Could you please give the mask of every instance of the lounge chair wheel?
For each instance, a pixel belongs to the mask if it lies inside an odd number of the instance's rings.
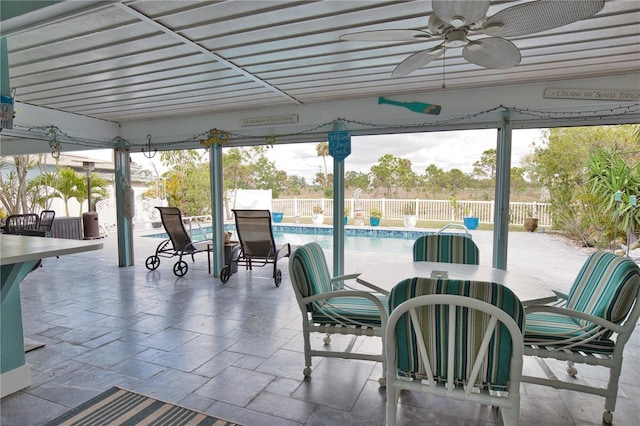
[[[303,371],[304,376],[306,377],[310,377],[312,371],[310,367],[305,367]]]
[[[275,286],[278,287],[280,286],[282,279],[282,275],[281,270],[278,269],[276,272],[275,279]]]
[[[382,387],[386,387],[386,378],[384,377],[380,377],[378,380],[379,385]]]
[[[613,415],[610,411],[606,410],[603,413],[603,422],[610,425],[612,424],[613,416]]]
[[[149,256],[146,260],[145,265],[149,270],[153,270],[157,269],[160,264],[160,260],[158,256],[152,255],[153,256]]]
[[[181,260],[182,261],[179,261],[174,265],[173,270],[175,275],[180,277],[184,276],[187,272],[188,271],[188,267],[187,263]]]
[[[573,377],[575,377],[576,376],[578,372],[576,368],[573,366],[567,366],[566,369],[567,374]]]
[[[220,278],[223,284],[224,283],[228,282],[228,281],[231,275],[229,266],[225,266],[222,270],[221,273]]]
[[[323,340],[323,341],[325,345],[329,345],[331,342],[331,336],[325,336]]]

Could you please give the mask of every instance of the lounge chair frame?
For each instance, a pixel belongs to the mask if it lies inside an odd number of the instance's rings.
[[[273,264],[273,277],[276,287],[279,287],[282,280],[282,275],[278,265],[279,259],[290,256],[291,252],[291,247],[289,242],[277,247],[273,234],[271,214],[269,210],[252,210],[232,209],[235,219],[236,231],[240,245],[239,250],[235,252],[232,261],[244,266],[251,271],[254,265],[261,267],[269,264]]]
[[[188,265],[183,259],[183,255],[190,255],[193,262],[195,253],[207,252],[209,265],[210,269],[210,253],[214,244],[212,240],[206,240],[193,242],[184,225],[180,209],[176,207],[164,207],[156,206],[160,213],[163,226],[169,238],[161,242],[157,247],[154,255],[149,256],[146,260],[145,265],[149,270],[154,270],[158,268],[160,264],[160,258],[172,258],[178,256],[178,261],[174,264],[173,271],[176,276],[183,277],[188,271]]]

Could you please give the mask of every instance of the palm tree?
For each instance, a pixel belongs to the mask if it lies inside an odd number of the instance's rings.
[[[328,183],[328,176],[326,160],[326,156],[330,155],[329,154],[329,151],[328,142],[323,142],[318,144],[317,143],[316,148],[317,156],[321,156],[323,158],[324,166],[324,186],[327,187]]]
[[[75,197],[77,200],[84,196],[83,200],[86,199],[86,186],[85,179],[76,173],[73,169],[67,167],[60,170],[57,180],[54,185],[54,188],[57,192],[59,197],[62,198],[65,204],[65,210],[66,216],[69,216],[69,211],[68,200]]]

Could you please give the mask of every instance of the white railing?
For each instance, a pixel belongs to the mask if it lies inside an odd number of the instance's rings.
[[[353,217],[357,207],[364,211],[364,217],[368,217],[370,211],[373,207],[382,210],[382,218],[402,220],[406,206],[414,206],[416,214],[418,220],[449,222],[461,221],[464,216],[477,216],[480,223],[492,224],[494,215],[494,201],[484,201],[458,200],[454,202],[446,200],[402,199],[351,199],[345,199],[345,208],[349,208],[349,216]],[[315,206],[320,207],[326,217],[331,217],[333,213],[333,199],[321,198],[323,199],[272,199],[272,212],[283,212],[285,217],[311,217]],[[510,224],[522,224],[525,218],[531,214],[538,219],[538,226],[551,226],[550,203],[524,202],[510,202],[509,207]]]

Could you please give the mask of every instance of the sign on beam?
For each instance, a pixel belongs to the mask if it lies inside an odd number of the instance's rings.
[[[0,97],[1,104],[0,107],[0,128],[13,129],[14,105],[13,98],[2,95]]]
[[[553,88],[546,88],[544,92],[544,98],[561,99],[601,100],[620,101],[633,101],[635,102],[640,100],[640,91],[636,90],[600,89],[575,89]]]
[[[329,150],[329,154],[335,159],[339,161],[343,160],[350,155],[351,151],[351,133],[348,131],[332,131],[328,133]]]

